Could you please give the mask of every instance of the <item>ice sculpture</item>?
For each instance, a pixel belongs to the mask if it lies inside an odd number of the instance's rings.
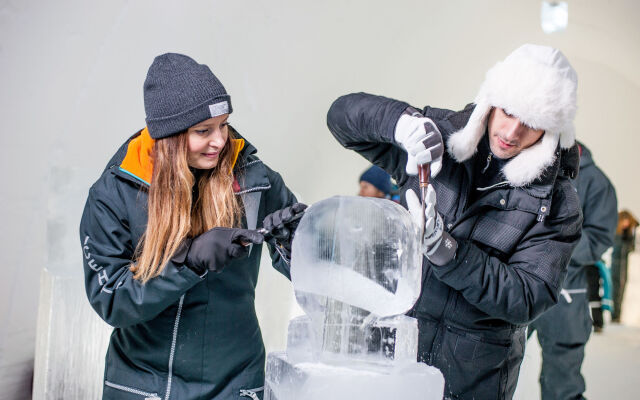
[[[97,400],[102,398],[102,391],[105,355],[112,328],[99,318],[87,301],[82,277],[56,275],[45,268],[41,275],[39,309],[38,314],[33,391],[33,399],[76,399]]]
[[[422,269],[418,228],[407,211],[397,204],[388,200],[359,197],[341,197],[337,196],[318,202],[307,210],[298,227],[292,249],[291,274],[297,301],[307,314],[290,320],[286,352],[273,352],[268,355],[265,400],[320,399],[351,399],[356,398],[385,399],[391,396],[404,398],[441,399],[444,385],[442,374],[435,368],[416,362],[418,338],[417,321],[403,314],[411,308],[420,294]]]

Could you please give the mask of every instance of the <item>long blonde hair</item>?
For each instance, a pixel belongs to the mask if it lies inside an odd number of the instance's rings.
[[[229,137],[221,153],[218,165],[212,169],[204,171],[196,177],[189,168],[187,159],[188,151],[187,132],[157,140],[154,145],[153,154],[154,161],[152,178],[148,196],[148,221],[145,233],[137,245],[135,262],[130,266],[135,278],[145,283],[150,279],[159,275],[185,238],[194,237],[214,227],[239,227],[242,216],[242,208],[233,190],[234,142],[231,128],[229,131]],[[195,184],[197,184],[197,199],[193,198]]]

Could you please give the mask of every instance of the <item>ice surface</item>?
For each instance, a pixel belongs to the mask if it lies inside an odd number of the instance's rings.
[[[403,364],[394,368],[364,369],[357,364],[349,366],[338,366],[321,363],[291,363],[284,352],[273,352],[268,355],[266,381],[265,400],[310,400],[401,399],[442,400],[445,380],[439,370],[422,363],[415,362]]]
[[[313,326],[314,321],[307,316],[302,316],[292,319],[289,323],[286,354],[289,360],[294,363],[313,362],[323,362],[339,365],[345,364],[352,365],[354,361],[365,363],[362,368],[390,367],[408,362],[414,362],[417,358],[418,336],[417,319],[403,315],[379,319],[365,320],[359,324],[337,323],[329,323],[319,326]]]
[[[340,301],[371,312],[379,316],[385,316],[396,315],[406,311],[415,303],[418,293],[414,283],[397,276],[392,280],[395,293],[383,286],[384,282],[380,282],[363,275],[356,269],[346,268],[342,265],[322,261],[318,261],[312,270],[306,271],[310,273],[296,273],[292,273],[292,278],[299,302],[303,308],[308,307],[311,303],[304,297],[317,295]]]
[[[35,367],[33,386],[33,399],[85,399],[89,400],[102,398],[104,359],[112,328],[102,321],[88,303],[84,289],[84,283],[81,276],[73,278],[55,275],[46,269],[41,273],[40,294],[36,339]]]
[[[419,296],[421,281],[421,256],[419,252],[419,232],[408,212],[398,204],[387,200],[361,197],[347,197],[337,196],[316,203],[307,210],[297,229],[292,250],[291,274],[297,300],[306,313],[312,317],[319,313],[324,313],[328,305],[327,299],[334,299],[380,316],[389,316],[403,313],[411,308]]]
[[[397,334],[411,339],[414,323],[397,318],[387,327],[380,318],[402,314],[412,307],[419,295],[421,282],[421,260],[418,229],[407,211],[396,203],[386,200],[361,197],[333,197],[312,205],[306,212],[297,229],[293,245],[291,275],[297,300],[310,319],[292,320],[289,333],[290,357],[301,362],[303,355],[309,361],[340,363],[342,357],[379,362],[389,362],[394,360],[395,339]],[[407,328],[398,330],[402,321],[409,324]],[[305,340],[295,337],[300,335],[305,336]]]

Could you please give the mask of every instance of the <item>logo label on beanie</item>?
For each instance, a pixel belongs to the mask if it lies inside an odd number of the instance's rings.
[[[209,109],[210,111],[211,117],[216,117],[229,112],[229,105],[227,101],[226,100],[221,102],[209,105]]]

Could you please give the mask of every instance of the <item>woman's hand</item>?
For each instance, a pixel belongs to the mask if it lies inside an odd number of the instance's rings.
[[[296,203],[288,207],[276,211],[266,216],[263,221],[263,228],[262,232],[265,232],[265,240],[269,241],[276,245],[280,245],[290,254],[292,241],[294,233],[307,206],[302,203]]]
[[[221,272],[226,265],[234,259],[247,256],[249,252],[249,244],[258,244],[262,243],[264,239],[262,235],[253,230],[233,228],[216,227],[192,239],[187,239],[171,260],[178,263],[183,263],[195,272],[201,275],[208,271]]]

